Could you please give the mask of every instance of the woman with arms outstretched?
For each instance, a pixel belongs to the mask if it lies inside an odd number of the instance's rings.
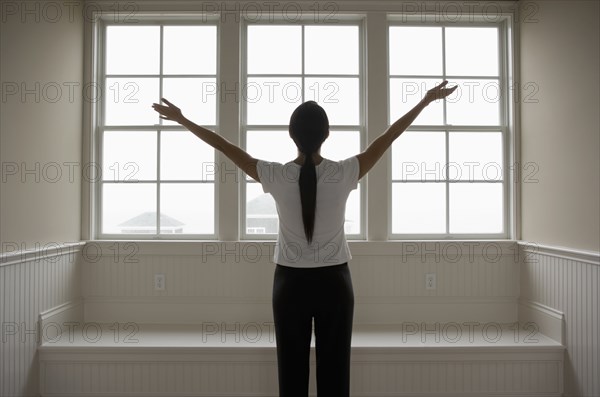
[[[153,104],[153,108],[161,114],[160,118],[177,122],[214,148],[222,152],[247,174],[261,184],[264,192],[272,194],[276,203],[279,220],[279,230],[273,258],[276,265],[273,287],[273,312],[276,338],[280,397],[304,397],[308,396],[310,343],[314,318],[317,367],[317,393],[319,397],[349,397],[350,379],[350,353],[354,304],[354,297],[351,278],[347,263],[351,258],[344,232],[345,205],[350,192],[357,187],[358,182],[377,162],[398,136],[407,129],[425,107],[434,101],[449,96],[457,87],[446,88],[447,80],[430,90],[416,106],[395,122],[360,154],[341,161],[331,161],[320,156],[320,147],[329,134],[329,123],[325,110],[314,101],[307,101],[296,108],[290,119],[289,133],[298,150],[297,158],[285,164],[269,162],[254,158],[242,149],[212,131],[197,125],[183,116],[179,108],[163,98],[165,105]]]

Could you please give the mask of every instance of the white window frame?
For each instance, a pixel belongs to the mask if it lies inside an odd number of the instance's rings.
[[[419,8],[417,17],[436,15],[435,8],[422,3],[412,3],[409,11],[402,2],[376,3],[368,1],[341,1],[332,3],[338,13],[336,17],[344,13],[364,16],[361,31],[361,111],[361,151],[389,126],[388,84],[389,80],[388,25],[390,20],[415,17],[415,6]],[[245,33],[243,22],[235,21],[234,5],[225,5],[225,16],[212,9],[206,16],[200,3],[187,5],[159,0],[151,4],[143,2],[134,4],[133,17],[137,19],[154,20],[158,22],[186,19],[196,21],[214,18],[217,22],[217,71],[218,95],[216,121],[222,136],[245,148],[245,134],[241,133],[241,106],[230,94],[222,95],[220,89],[223,84],[229,89],[244,76],[240,69],[240,51],[245,46],[240,35]],[[513,2],[495,3],[491,10],[500,10],[495,15],[500,19],[504,41],[501,55],[502,67],[500,75],[506,78],[501,84],[508,94],[503,97],[504,104],[505,182],[505,233],[502,239],[519,239],[519,221],[519,137],[518,122],[519,116],[518,97],[518,50],[515,38],[518,34],[518,24],[514,22],[519,16]],[[391,234],[391,148],[383,156],[379,162],[361,181],[361,238],[367,242],[392,242],[400,237]],[[211,239],[234,241],[244,238],[257,239],[257,235],[246,235],[244,228],[245,220],[245,195],[237,182],[243,178],[243,173],[238,169],[238,180],[230,176],[233,163],[215,150],[215,162],[220,166],[227,166],[228,176],[217,175],[215,182],[215,234],[210,236],[192,235],[194,240]],[[122,9],[115,18],[114,6],[99,3],[96,10],[84,21],[85,39],[84,82],[99,87],[102,56],[96,52],[102,43],[101,26],[103,21],[122,20],[126,13]],[[82,240],[102,239],[141,240],[141,235],[98,235],[99,190],[94,176],[82,178]],[[87,99],[84,104],[83,164],[98,164],[99,152],[97,142],[99,134],[97,120],[102,116],[97,102]],[[475,14],[486,7],[487,0],[474,5],[458,5]],[[316,3],[297,3],[301,8],[312,10]],[[471,237],[480,240],[489,240],[491,236],[476,235]],[[418,235],[419,239],[430,240],[441,237]],[[222,38],[226,40],[228,48],[221,48]],[[360,241],[353,241],[352,246],[363,247]],[[458,235],[443,239],[459,239]],[[163,235],[159,239],[172,240]],[[402,236],[404,242],[409,236]],[[321,10],[328,10],[321,5]]]
[[[359,126],[350,125],[330,126],[330,131],[354,129],[359,129],[359,146],[361,151],[365,149],[366,135],[366,103],[365,96],[366,90],[364,37],[365,31],[365,17],[364,13],[336,15],[337,22],[328,24],[334,26],[357,26],[359,30],[359,49],[358,53],[359,59],[359,69],[358,73],[359,85]],[[240,60],[241,70],[241,85],[247,84],[247,35],[248,27],[252,25],[280,25],[287,24],[281,19],[273,20],[269,17],[260,19],[244,19],[241,25]],[[244,179],[240,186],[240,235],[242,240],[273,240],[277,239],[277,233],[271,234],[248,234],[246,224],[246,187],[248,183],[259,183],[257,182],[249,182]],[[243,103],[240,108],[240,139],[242,147],[246,149],[246,139],[249,128],[259,130],[276,130],[287,129],[287,126],[277,125],[256,125],[248,126],[247,121],[246,107]],[[359,183],[360,195],[360,218],[361,226],[360,233],[346,235],[348,240],[364,240],[366,235],[366,191],[365,180],[361,179]],[[314,25],[323,26],[328,25],[319,21],[315,22],[310,15],[298,21],[298,25],[305,26]],[[306,77],[317,77],[321,75],[304,75],[304,39],[302,39],[302,66],[300,74],[293,74],[294,77],[299,76],[302,80]],[[303,89],[301,102],[305,102]],[[339,75],[341,77],[348,77],[348,75]],[[327,75],[337,77],[337,75]],[[267,161],[271,159],[261,159]],[[288,77],[293,75],[284,75]]]
[[[425,20],[411,16],[388,14],[387,39],[388,44],[390,27],[397,26],[426,27],[496,27],[498,31],[498,74],[499,88],[503,94],[499,101],[499,125],[495,126],[469,125],[463,126],[446,124],[447,103],[443,103],[443,124],[410,126],[406,131],[435,131],[444,132],[445,138],[445,156],[448,160],[449,140],[449,133],[454,132],[500,132],[502,136],[502,163],[503,178],[501,182],[483,181],[448,181],[426,182],[422,183],[441,183],[445,184],[446,228],[446,233],[393,233],[391,219],[388,223],[388,240],[443,240],[453,239],[462,240],[467,239],[488,240],[509,239],[514,235],[513,214],[514,208],[512,187],[512,172],[513,160],[511,140],[513,133],[511,118],[512,87],[510,83],[511,68],[510,61],[510,18],[506,16],[499,16],[497,22],[485,22],[482,18],[469,17],[475,20],[440,23]],[[450,183],[502,183],[502,233],[449,233],[450,220],[449,193]],[[456,79],[473,79],[484,80],[488,78],[495,80],[496,76],[448,76],[446,72],[444,29],[442,29],[442,78],[450,81]],[[387,210],[390,217],[392,216],[392,187],[394,183],[421,183],[420,180],[407,182],[392,180],[392,163],[391,158],[387,165],[390,185]],[[431,78],[440,79],[440,76],[403,76],[391,75],[389,68],[390,56],[388,51],[386,64],[388,85],[392,78],[396,77],[407,78]],[[388,94],[388,121],[391,112]]]
[[[163,181],[159,178],[161,154],[161,131],[187,131],[187,129],[179,125],[167,125],[163,124],[151,126],[104,126],[105,106],[105,100],[96,101],[95,108],[96,122],[95,129],[95,157],[98,165],[97,169],[102,170],[103,146],[102,139],[104,131],[157,131],[157,179],[140,182],[156,184],[156,205],[160,209],[160,191],[161,183],[179,183],[202,184],[207,183],[213,185],[214,215],[213,214],[214,232],[193,234],[187,233],[175,234],[161,232],[160,217],[160,210],[156,215],[156,233],[102,233],[101,227],[103,206],[102,199],[102,191],[104,183],[135,183],[133,182],[107,182],[100,177],[94,179],[95,183],[95,202],[94,235],[96,239],[155,240],[206,239],[215,240],[218,235],[218,176],[214,175],[214,180],[173,180]],[[138,22],[135,26],[160,26],[160,57],[161,61],[158,75],[126,75],[126,77],[157,77],[159,81],[159,98],[162,97],[163,86],[162,81],[165,76],[162,68],[163,46],[163,26],[169,26],[188,25],[215,26],[217,33],[216,37],[218,49],[219,44],[219,26],[217,17],[197,16],[188,16],[184,18],[175,18],[164,16],[159,18],[151,15],[135,15]],[[102,98],[104,98],[107,75],[105,70],[106,64],[106,34],[108,26],[122,26],[122,24],[115,21],[114,17],[104,15],[97,19],[96,26],[98,38],[96,50],[97,60],[96,86],[102,90]],[[205,127],[214,130],[218,130],[219,101],[217,100],[215,118],[217,125],[205,125]],[[213,77],[213,75],[200,74],[186,75],[186,77]],[[215,77],[218,85],[219,78],[218,58]],[[215,164],[216,162],[217,154],[215,149]],[[109,75],[120,77],[120,75]]]

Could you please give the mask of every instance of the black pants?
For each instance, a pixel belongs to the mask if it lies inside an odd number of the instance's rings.
[[[350,353],[354,304],[354,296],[350,272],[347,263],[342,264],[313,268],[296,268],[276,265],[273,290],[273,308],[277,349],[279,389],[280,397],[307,397],[309,380],[309,358],[313,317],[315,328],[315,341],[317,368],[317,393],[319,397],[348,397],[350,385]]]

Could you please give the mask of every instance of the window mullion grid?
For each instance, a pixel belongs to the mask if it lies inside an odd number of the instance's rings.
[[[99,185],[97,189],[95,189],[96,199],[96,211],[95,232],[95,237],[99,236],[102,231],[103,205],[104,205],[103,196],[104,189],[103,176],[96,181]],[[96,108],[99,112],[98,123],[100,127],[98,136],[97,137],[97,159],[101,166],[103,166],[103,154],[104,150],[103,145],[104,139],[105,117],[105,101],[101,100]],[[106,44],[107,30],[107,26],[102,22],[100,22],[100,28],[101,32],[100,37],[102,51],[99,74],[99,79],[101,83],[101,87],[106,86],[106,70],[107,48]],[[105,93],[101,92],[101,96]]]
[[[509,182],[511,179],[507,174],[507,167],[510,155],[508,127],[510,123],[508,119],[509,115],[509,111],[510,91],[507,82],[509,74],[508,59],[510,58],[507,51],[507,32],[506,24],[504,23],[498,27],[498,47],[499,51],[498,62],[498,73],[499,89],[507,93],[502,100],[499,100],[500,121],[501,125],[502,159],[503,163],[501,167],[502,171],[503,201],[503,232],[505,236],[515,238],[514,225],[516,218],[513,223],[509,221],[511,214],[511,204]]]
[[[305,26],[303,23],[301,26],[301,83],[301,102],[302,104],[305,100],[305,77],[306,79],[305,72]]]
[[[157,177],[157,181],[156,192],[157,196],[156,205],[156,229],[155,238],[160,238],[160,220],[161,198],[160,190],[161,184],[161,177],[160,173],[161,163],[161,137],[162,131],[160,128],[157,132],[157,171],[156,169]],[[160,24],[159,56],[159,102],[163,95],[163,64],[164,56],[163,58],[164,25]],[[161,127],[163,123],[162,119],[159,118],[159,123]]]
[[[249,181],[243,173],[241,173],[242,186],[238,191],[240,196],[239,200],[238,223],[239,236],[244,239],[248,239],[247,232],[247,195]],[[241,38],[239,44],[241,48],[240,55],[240,69],[242,85],[241,89],[248,87],[248,75],[247,71],[248,49],[248,36],[249,24],[244,20],[242,26]],[[247,121],[248,105],[248,101],[243,101],[243,105],[238,108],[240,112],[240,146],[247,151],[248,141],[248,132],[249,130]],[[239,100],[242,100],[241,95]]]
[[[449,158],[449,130],[447,127],[447,104],[445,100],[442,101],[443,107],[443,123],[445,127],[444,133],[445,137],[445,169],[448,170]],[[446,210],[445,213],[445,234],[449,236],[450,208],[449,204],[450,198],[448,173],[447,171],[444,178],[445,184],[445,192],[446,196],[445,205]],[[446,46],[445,33],[446,27],[442,26],[442,32],[442,80],[446,80]]]

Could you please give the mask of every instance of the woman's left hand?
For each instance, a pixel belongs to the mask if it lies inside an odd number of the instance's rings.
[[[167,104],[169,106],[166,106],[155,103],[151,106],[161,115],[160,117],[161,119],[170,120],[180,123],[185,119],[180,109],[164,98],[161,98],[161,101]]]
[[[427,92],[424,98],[427,104],[437,100],[445,98],[451,94],[457,89],[457,85],[450,88],[446,88],[448,81],[444,80],[441,84],[427,91]]]

